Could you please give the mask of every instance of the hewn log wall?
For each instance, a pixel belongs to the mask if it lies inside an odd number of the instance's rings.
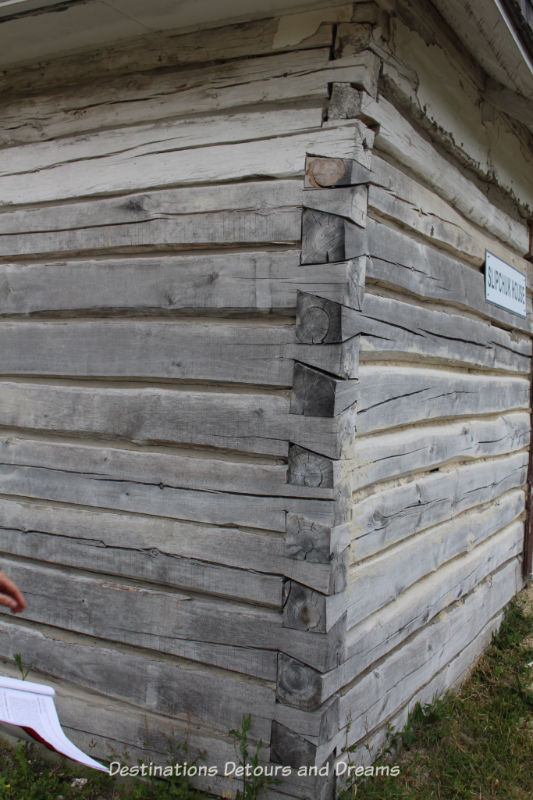
[[[301,698],[301,669],[322,675],[341,662],[345,628],[325,621],[325,598],[345,588],[345,570],[332,529],[348,520],[333,470],[352,441],[358,349],[353,338],[317,336],[316,303],[334,310],[359,307],[367,258],[315,258],[316,219],[336,215],[352,230],[365,226],[370,155],[375,133],[361,119],[325,126],[331,81],[347,82],[375,98],[380,58],[368,51],[332,60],[336,22],[351,19],[351,5],[324,11],[170,38],[163,49],[134,49],[110,70],[115,53],[9,74],[2,103],[0,182],[0,401],[1,453],[0,540],[4,568],[25,592],[29,609],[22,619],[1,618],[0,652],[8,672],[15,652],[58,689],[60,714],[75,741],[103,757],[128,751],[130,760],[165,760],[169,747],[187,740],[192,754],[205,750],[207,763],[221,767],[237,757],[228,731],[252,713],[251,741],[263,740],[262,761],[316,763],[334,751],[331,703],[317,701],[310,686]],[[335,193],[312,183],[323,159],[338,158],[352,165],[353,177]],[[327,790],[294,775],[273,796],[314,797]],[[236,791],[238,781],[213,776],[199,782],[218,791]]]
[[[485,105],[481,116],[482,78],[447,38],[442,23],[425,4],[398,4],[392,16],[376,11],[376,25],[339,24],[336,52],[341,58],[368,46],[383,59],[377,99],[367,98],[346,85],[333,87],[329,119],[354,115],[372,121],[376,131],[368,193],[367,225],[351,234],[349,256],[368,255],[364,296],[359,310],[346,310],[343,317],[344,335],[359,339],[359,385],[354,452],[346,477],[351,493],[351,518],[343,530],[350,542],[345,593],[327,600],[332,618],[343,614],[347,628],[344,664],[322,679],[321,698],[338,693],[337,757],[347,745],[356,747],[354,758],[366,761],[383,742],[388,726],[401,727],[415,701],[427,702],[461,678],[476,659],[501,618],[501,609],[520,586],[530,425],[531,283],[528,219],[531,212],[531,192],[524,182],[533,176],[533,157],[529,135]],[[483,265],[487,248],[528,275],[528,320],[485,302]],[[513,138],[514,169],[507,151]],[[361,111],[352,111],[356,95]]]
[[[301,15],[169,38],[139,51],[125,47],[10,74],[2,101],[0,181],[0,473],[0,538],[4,567],[28,595],[28,611],[21,620],[1,617],[0,654],[9,673],[15,651],[58,688],[60,713],[75,741],[103,757],[127,750],[131,759],[164,760],[169,743],[186,740],[213,765],[236,759],[227,731],[252,712],[251,739],[265,742],[262,760],[289,765],[333,763],[347,744],[380,746],[387,723],[400,724],[416,699],[428,700],[462,676],[488,640],[505,604],[519,586],[529,434],[530,323],[485,302],[482,267],[487,248],[529,274],[526,177],[533,171],[523,132],[495,111],[490,124],[524,150],[518,169],[506,163],[496,137],[474,121],[460,142],[436,85],[426,87],[408,58],[412,24],[365,3]],[[327,800],[333,779],[300,778],[294,773],[268,796]],[[455,102],[467,104],[481,78],[469,64],[468,91],[456,89]],[[199,782],[218,791],[235,791],[235,781],[212,777]],[[465,65],[446,39],[440,45],[455,70]],[[418,107],[417,87],[431,112]],[[477,158],[490,145],[491,163]]]

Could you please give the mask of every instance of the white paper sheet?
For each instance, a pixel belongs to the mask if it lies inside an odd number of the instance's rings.
[[[107,767],[87,755],[73,744],[65,735],[61,727],[55,706],[53,697],[55,693],[53,688],[48,686],[34,683],[23,680],[0,676],[0,720],[7,723],[21,727],[34,738],[42,742],[54,750],[82,764],[105,772],[109,771]]]

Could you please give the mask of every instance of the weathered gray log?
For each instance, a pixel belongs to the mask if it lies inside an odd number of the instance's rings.
[[[508,601],[514,590],[515,561],[511,562],[493,575],[491,580],[485,582],[463,602],[453,607],[432,624],[427,626],[404,646],[397,649],[383,662],[359,681],[342,697],[340,705],[341,725],[344,718],[349,723],[348,745],[362,738],[385,718],[389,716],[406,702],[428,681],[474,639],[479,631]],[[412,664],[412,669],[405,676],[404,664]],[[404,675],[404,680],[398,680],[398,675]]]
[[[366,225],[367,197],[367,188],[363,186],[341,187],[334,192],[326,188],[312,191],[304,190],[302,194],[302,204],[304,208],[342,217],[362,227]]]
[[[341,119],[351,119],[359,117],[364,109],[363,98],[363,92],[355,88],[349,83],[332,82],[330,101],[327,108],[328,120]]]
[[[0,529],[0,545],[5,552],[25,557],[34,557],[44,563],[74,567],[230,598],[265,604],[278,608],[281,604],[281,579],[287,576],[325,593],[330,592],[335,564],[303,560],[296,562],[286,551],[283,537],[229,526],[219,527],[178,521],[152,515],[121,513],[76,505],[64,505],[53,501],[1,498],[0,503],[2,522]]]
[[[357,428],[360,433],[380,430],[419,421],[445,417],[470,416],[527,408],[529,401],[529,386],[526,377],[510,377],[497,375],[477,374],[401,366],[360,365],[359,370],[359,393],[357,407]]]
[[[213,321],[182,319],[179,325],[170,320],[128,320],[0,322],[0,334],[3,344],[0,360],[0,374],[108,378],[148,378],[219,381],[290,387],[293,379],[294,359],[345,378],[354,377],[357,370],[357,342],[347,342],[319,348],[297,341],[294,327],[289,319],[280,319],[278,323],[268,324],[263,321]]]
[[[10,315],[57,312],[63,315],[78,311],[101,314],[142,313],[166,314],[176,311],[222,311],[232,309],[255,311],[291,310],[295,308],[297,291],[301,290],[356,308],[360,307],[363,295],[366,258],[330,265],[325,271],[323,266],[307,266],[305,270],[300,269],[300,251],[252,251],[244,253],[204,253],[195,255],[148,257],[63,262],[0,264],[0,315]]]
[[[353,459],[350,464],[352,487],[354,491],[379,481],[424,469],[431,469],[448,464],[454,460],[467,461],[508,453],[525,448],[530,441],[530,421],[528,412],[508,412],[494,419],[465,419],[460,422],[435,423],[428,426],[384,433],[376,436],[358,438]]]
[[[183,185],[254,178],[261,176],[277,178],[303,176],[305,152],[336,158],[357,158],[368,166],[370,159],[368,141],[373,139],[373,133],[359,120],[324,131],[319,128],[321,109],[299,112],[297,120],[283,109],[271,115],[268,124],[261,111],[246,115],[234,115],[227,129],[216,116],[208,126],[204,119],[164,130],[157,130],[157,142],[152,142],[149,127],[140,125],[135,131],[129,130],[125,141],[123,129],[101,132],[62,145],[62,163],[58,163],[55,146],[47,143],[10,148],[10,157],[0,175],[0,195],[15,204],[45,202],[105,194],[132,192],[179,183]],[[130,158],[124,158],[124,150],[142,158],[143,171],[131,170]],[[279,135],[283,135],[283,147],[277,147]],[[90,157],[91,169],[86,169]]]
[[[223,777],[225,763],[235,760],[234,743],[226,740],[224,736],[215,737],[211,726],[197,721],[193,727],[182,714],[171,718],[145,710],[142,712],[131,705],[102,695],[63,683],[39,672],[34,664],[31,674],[34,681],[51,685],[55,690],[55,701],[62,727],[73,742],[97,758],[104,760],[121,758],[131,765],[141,762],[168,765],[169,745],[175,746],[187,742],[190,761],[208,753],[209,763],[218,766],[220,775],[207,777],[198,775],[193,778],[195,786],[216,791],[221,794],[229,788],[234,781]],[[11,677],[18,677],[8,661],[2,664],[2,673]],[[261,755],[268,758],[268,749],[261,751]]]
[[[264,651],[273,651],[273,643],[282,651],[317,668],[322,668],[322,658],[327,658],[327,664],[337,663],[341,634],[332,626],[329,636],[312,636],[305,631],[284,628],[279,611],[253,605],[192,594],[187,594],[109,580],[106,576],[95,578],[34,564],[29,565],[4,560],[7,569],[21,588],[28,602],[27,619],[43,624],[51,624],[72,632],[99,638],[103,650],[106,642],[117,642],[152,651],[197,660],[208,648],[195,649],[196,642],[228,646],[229,651],[219,647],[211,658],[240,665],[239,672],[246,672],[247,661],[261,660]],[[266,665],[251,664],[249,674],[272,666],[271,654],[267,653]]]
[[[305,51],[272,54],[247,60],[231,60],[214,68],[212,64],[180,69],[178,73],[161,71],[159,63],[155,72],[136,74],[128,80],[115,77],[105,82],[80,84],[71,89],[63,87],[61,94],[42,92],[29,98],[12,100],[5,109],[5,125],[0,140],[2,146],[13,145],[76,135],[99,129],[130,126],[145,120],[155,121],[193,115],[228,111],[257,103],[259,97],[263,106],[291,100],[296,103],[314,98],[326,101],[329,82],[346,80],[361,85],[370,94],[376,93],[377,59],[370,51],[352,57],[330,60],[328,50],[322,47]]]
[[[294,767],[299,767],[303,765],[313,765],[315,762],[315,757],[316,745],[297,733],[274,721],[272,725],[271,738],[270,736],[271,746],[270,754],[272,762],[284,764]]]
[[[467,545],[458,543],[458,530],[465,534],[464,520],[460,517],[447,525],[434,528],[431,533],[418,535],[415,547],[414,541],[394,549],[395,561],[391,550],[351,571],[349,587],[347,593],[347,625],[349,629],[399,597],[424,576],[431,575],[432,584],[438,583],[442,592],[445,584],[438,573],[446,568],[449,582],[446,594],[447,599],[457,598],[457,593],[466,594],[487,574],[521,551],[523,536],[523,525],[519,520],[495,535],[493,524],[488,530],[494,533],[487,542],[478,530],[467,529]],[[450,533],[452,540],[448,547],[442,546],[439,537]],[[432,588],[428,595],[427,612],[436,608],[430,606],[429,597],[434,594]]]
[[[226,392],[179,390],[160,387],[140,388],[105,387],[73,384],[58,385],[28,382],[5,382],[0,385],[0,425],[5,426],[66,434],[74,432],[147,444],[190,443],[267,454],[287,456],[289,441],[319,453],[338,458],[353,447],[353,442],[348,434],[354,425],[354,409],[330,418],[311,418],[289,412],[289,398],[269,393],[247,393],[233,394]]]
[[[166,657],[162,654],[124,647],[118,648],[111,642],[98,641],[93,638],[81,637],[74,641],[57,627],[39,629],[35,626],[21,626],[10,622],[3,614],[0,624],[0,654],[7,660],[12,660],[12,652],[22,652],[28,663],[38,664],[41,672],[82,688],[95,690],[108,698],[126,701],[141,714],[145,711],[162,713],[170,717],[185,719],[188,713],[192,718],[227,732],[229,726],[240,727],[242,716],[254,709],[249,736],[269,741],[276,692],[261,680],[248,678],[244,680],[236,673],[224,672],[204,666]]]
[[[409,228],[430,241],[479,267],[484,263],[486,248],[510,263],[518,269],[529,274],[530,270],[528,263],[515,249],[515,243],[506,245],[489,230],[481,230],[470,222],[469,217],[458,212],[455,206],[445,200],[438,194],[398,168],[389,160],[385,161],[374,151],[372,162],[372,182],[369,186],[368,202],[373,214],[392,220],[395,224]]]
[[[403,233],[382,222],[376,221],[368,217],[366,229],[350,226],[350,258],[365,254],[370,256],[367,268],[367,278],[388,286],[399,287],[419,297],[438,300],[463,308],[478,311],[485,317],[503,322],[509,327],[529,331],[530,327],[529,321],[485,301],[484,277],[479,270],[458,261],[439,249],[411,239]]]
[[[328,597],[297,582],[288,580],[284,586],[283,617],[283,628],[322,633],[326,633],[344,626],[346,621],[343,615],[343,595]]]
[[[68,55],[44,64],[39,62],[38,66],[26,65],[22,68],[12,67],[6,76],[6,82],[13,93],[26,94],[30,85],[34,93],[36,88],[48,90],[50,86],[58,85],[64,90],[65,86],[88,84],[92,87],[95,80],[113,79],[134,72],[137,80],[142,79],[138,72],[179,66],[182,70],[187,65],[194,64],[202,66],[207,63],[250,56],[271,55],[287,48],[278,44],[280,20],[276,17],[267,20],[253,21],[187,33],[161,32],[155,35],[152,30],[148,36],[114,42],[112,46],[102,47],[89,53]],[[333,22],[336,18],[335,11],[325,9],[324,19],[312,34],[298,42],[291,41],[289,50],[318,49],[328,58],[331,47]],[[121,78],[121,88],[128,80]]]
[[[365,250],[361,248],[361,236],[355,234],[355,230],[360,231],[367,230],[334,213],[327,213],[309,208],[304,208],[302,216],[302,265],[335,262],[366,254]]]
[[[294,514],[306,514],[308,519],[326,525],[336,523],[335,501],[307,498],[274,497],[244,494],[237,486],[233,492],[218,491],[214,489],[200,490],[180,488],[178,476],[170,486],[162,482],[132,481],[118,476],[84,473],[80,467],[76,473],[65,469],[45,467],[14,466],[0,462],[0,477],[4,494],[109,509],[121,511],[142,513],[185,521],[191,521],[219,525],[241,525],[280,532],[285,530],[285,519],[287,512]]]
[[[299,290],[297,302],[296,337],[299,342],[318,344],[331,344],[345,341],[353,336],[350,316],[342,305],[326,298],[316,296]]]
[[[42,437],[38,440],[5,433],[0,439],[0,462],[5,466],[47,468],[58,472],[118,482],[143,483],[163,488],[190,489],[198,491],[216,491],[282,497],[306,497],[334,500],[336,495],[332,488],[287,483],[287,467],[280,459],[227,456],[221,453],[212,453],[210,458],[204,458],[205,454],[190,448],[181,449],[168,447],[140,448],[120,446],[117,442],[106,443],[101,440],[78,440]]]
[[[312,417],[335,417],[355,405],[357,390],[357,380],[338,380],[325,373],[296,362],[294,366],[293,381],[290,409],[291,414]]]
[[[530,355],[529,338],[515,331],[507,331],[483,320],[469,318],[459,314],[427,309],[419,305],[372,294],[366,291],[360,314],[352,313],[352,309],[343,309],[342,316],[345,337],[358,335],[361,350],[367,357],[374,356],[381,359],[389,357],[406,358],[417,356],[515,371],[529,373]]]
[[[488,202],[485,194],[469,177],[461,167],[439,152],[431,141],[423,136],[406,117],[402,114],[382,95],[378,102],[367,97],[365,105],[365,115],[375,120],[379,127],[375,143],[377,148],[397,160],[400,165],[421,178],[436,193],[450,203],[469,220],[510,246],[517,254],[522,255],[528,250],[529,238],[527,227],[517,216],[513,217],[495,204]]]
[[[325,701],[323,694],[324,677],[321,673],[298,660],[280,653],[278,660],[278,671],[276,689],[278,702],[308,711],[311,711],[322,708]]]
[[[366,190],[356,187],[332,193],[324,190],[312,192],[302,191],[301,180],[257,181],[219,186],[179,188],[87,201],[46,205],[36,209],[7,211],[2,216],[2,235],[0,239],[0,255],[20,256],[29,254],[116,250],[121,251],[158,246],[175,247],[239,244],[298,242],[300,238],[302,205],[342,215],[358,224],[364,224],[366,213]]]
[[[274,720],[303,736],[315,745],[317,754],[322,759],[327,751],[328,743],[338,731],[338,697],[332,697],[318,708],[311,711],[277,701],[276,703]]]
[[[347,634],[347,659],[339,668],[320,678],[320,700],[334,694],[386,654],[393,651],[413,634],[422,629],[450,603],[468,594],[473,586],[489,571],[479,559],[474,546],[484,539],[483,525],[490,521],[490,526],[487,530],[487,540],[500,526],[505,527],[514,517],[523,497],[522,492],[515,492],[497,502],[495,509],[496,522],[492,522],[490,505],[481,511],[475,511],[459,522],[454,521],[435,529],[435,536],[439,530],[445,536],[449,534],[467,537],[468,520],[470,520],[478,537],[474,543],[473,553],[467,554],[462,573],[457,568],[459,561],[455,559],[443,564],[435,573],[431,572],[404,592],[376,614],[372,614],[351,628]],[[470,579],[468,569],[473,571]]]
[[[351,548],[351,564],[355,563],[419,531],[452,518],[463,511],[490,501],[510,490],[524,485],[527,471],[527,453],[523,452],[476,464],[459,467],[452,471],[436,472],[412,482],[380,492],[356,503],[353,508],[353,520],[349,527],[353,536]]]

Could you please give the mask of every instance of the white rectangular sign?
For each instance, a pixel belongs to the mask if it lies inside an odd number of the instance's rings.
[[[485,269],[485,300],[526,318],[526,280],[525,275],[490,252],[486,250]]]

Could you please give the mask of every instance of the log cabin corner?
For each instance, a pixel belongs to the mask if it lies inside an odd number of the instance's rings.
[[[127,751],[132,761],[165,763],[171,745],[185,741],[220,773],[198,779],[198,785],[229,796],[237,785],[223,770],[236,756],[229,732],[251,713],[250,740],[263,742],[261,762],[293,768],[267,795],[274,800],[331,800],[346,745],[363,765],[380,749],[389,726],[401,727],[415,701],[427,702],[464,678],[501,620],[503,608],[530,574],[531,219],[533,200],[533,9],[529,0],[412,0],[342,3],[288,0],[173,3],[162,0],[1,0],[0,5],[0,472],[0,540],[3,568],[23,589],[29,606],[22,618],[0,617],[0,669],[14,676],[14,652],[33,665],[32,677],[56,686],[59,715],[71,739],[100,758]],[[521,274],[527,290],[523,312],[486,300],[486,254]],[[297,775],[301,764],[322,768],[322,775]]]

